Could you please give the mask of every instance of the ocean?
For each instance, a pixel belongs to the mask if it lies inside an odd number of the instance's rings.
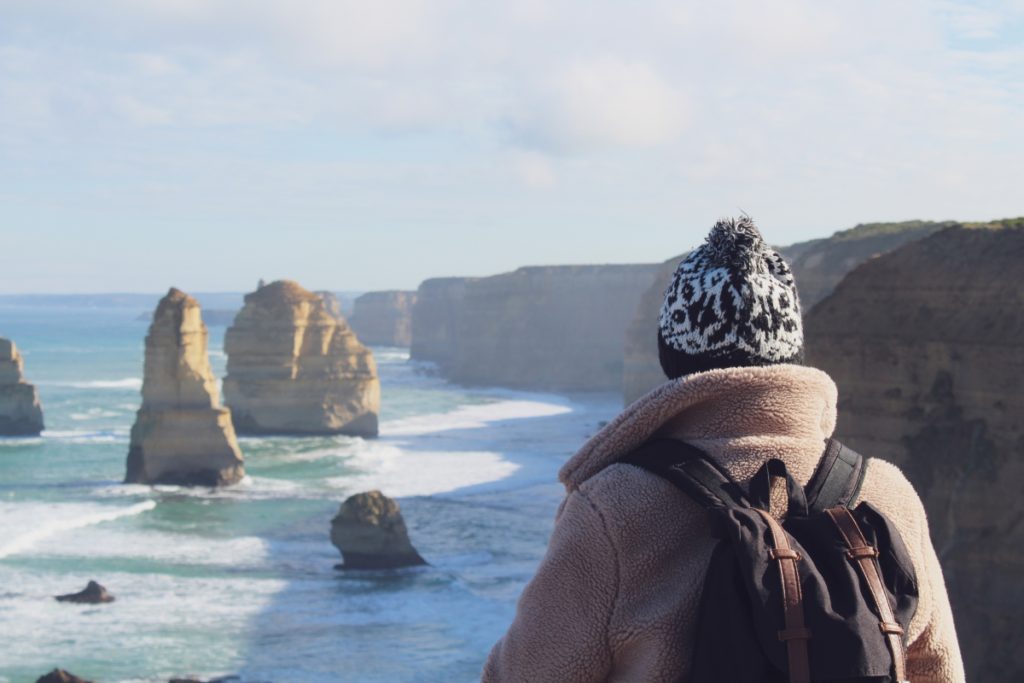
[[[143,342],[148,325],[139,302],[51,298],[0,301],[0,335],[12,338],[24,354],[27,379],[38,386],[47,428],[40,438],[0,438],[0,683],[31,681],[57,666],[98,683],[167,681],[170,677],[238,675],[240,681],[466,682],[478,680],[486,654],[512,620],[518,595],[541,559],[563,491],[555,479],[558,468],[590,434],[619,410],[619,395],[552,395],[450,385],[402,349],[374,348],[382,384],[381,437],[240,438],[248,476],[238,485],[220,490],[122,485],[130,429],[141,398]],[[398,571],[354,572],[335,569],[342,557],[329,541],[330,521],[346,496],[375,488],[399,500],[413,543],[431,566]],[[118,598],[112,604],[94,606],[57,603],[52,596],[79,590],[94,578]],[[210,356],[216,375],[224,376],[223,327],[210,327]]]

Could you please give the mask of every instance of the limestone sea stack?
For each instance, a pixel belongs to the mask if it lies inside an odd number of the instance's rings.
[[[830,295],[805,316],[807,362],[828,372],[839,386],[838,438],[866,456],[879,456],[900,466],[924,501],[934,545],[943,566],[969,681],[1019,681],[1024,673],[1024,622],[1019,618],[1024,606],[1024,502],[1019,489],[1024,475],[1024,219],[1016,219],[1001,229],[949,229],[867,262],[850,273]]]
[[[330,306],[323,298],[292,281],[283,280],[271,283],[246,296],[244,306],[226,333],[227,375],[224,380],[225,401],[231,409],[236,430],[241,434],[329,435],[377,436],[380,387],[373,355],[358,339],[343,319],[332,312]]]
[[[23,359],[13,341],[0,337],[0,436],[34,436],[40,434],[44,427],[42,409],[35,386],[25,381],[23,374]]]
[[[243,460],[236,438],[229,410],[220,405],[217,384],[210,367],[207,349],[208,335],[197,300],[173,287],[158,304],[145,344],[145,364],[141,406],[131,432],[131,441],[127,464],[126,483],[216,486],[235,483],[244,476]]]
[[[403,347],[410,348],[412,339],[412,314],[417,292],[405,291],[376,291],[364,294],[355,299],[353,313],[349,321],[352,328],[362,342],[369,345]]]
[[[331,541],[342,553],[344,562],[341,569],[387,569],[427,564],[412,545],[397,502],[376,490],[351,496],[341,506],[331,525]]]

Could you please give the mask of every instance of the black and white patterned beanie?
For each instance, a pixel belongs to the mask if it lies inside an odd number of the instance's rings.
[[[769,247],[750,218],[743,215],[740,219],[722,219],[713,227],[704,244],[693,251],[680,263],[666,292],[659,320],[659,356],[663,370],[670,379],[715,368],[803,362],[803,336],[800,306],[792,272],[779,253]]]

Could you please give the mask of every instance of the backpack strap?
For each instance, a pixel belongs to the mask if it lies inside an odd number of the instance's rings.
[[[749,503],[743,489],[703,451],[687,443],[672,439],[657,439],[646,443],[621,460],[621,462],[638,466],[670,482],[706,509],[749,508]]]
[[[866,584],[880,620],[879,627],[888,644],[893,660],[893,679],[895,683],[908,683],[906,671],[906,655],[902,638],[904,630],[897,621],[885,590],[885,586],[877,560],[879,553],[878,548],[869,545],[853,515],[847,507],[841,506],[826,510],[847,547],[846,553],[850,561],[857,565]]]
[[[856,499],[859,494],[866,470],[866,458],[834,439],[828,439],[825,451],[811,479],[805,489],[809,514],[820,513],[837,506],[847,507]]]

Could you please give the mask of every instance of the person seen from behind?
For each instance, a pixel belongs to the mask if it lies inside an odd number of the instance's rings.
[[[567,488],[544,559],[520,598],[512,626],[491,652],[482,675],[484,683],[783,681],[794,683],[836,679],[842,669],[842,681],[961,683],[964,673],[948,597],[921,501],[901,471],[886,461],[861,457],[830,440],[837,422],[837,387],[826,373],[804,365],[801,312],[793,275],[781,255],[767,245],[749,216],[718,221],[704,242],[681,261],[667,289],[658,324],[659,361],[669,380],[631,405],[590,440],[563,466],[558,477]],[[677,452],[691,459],[668,467]],[[702,462],[679,482],[678,471]]]

